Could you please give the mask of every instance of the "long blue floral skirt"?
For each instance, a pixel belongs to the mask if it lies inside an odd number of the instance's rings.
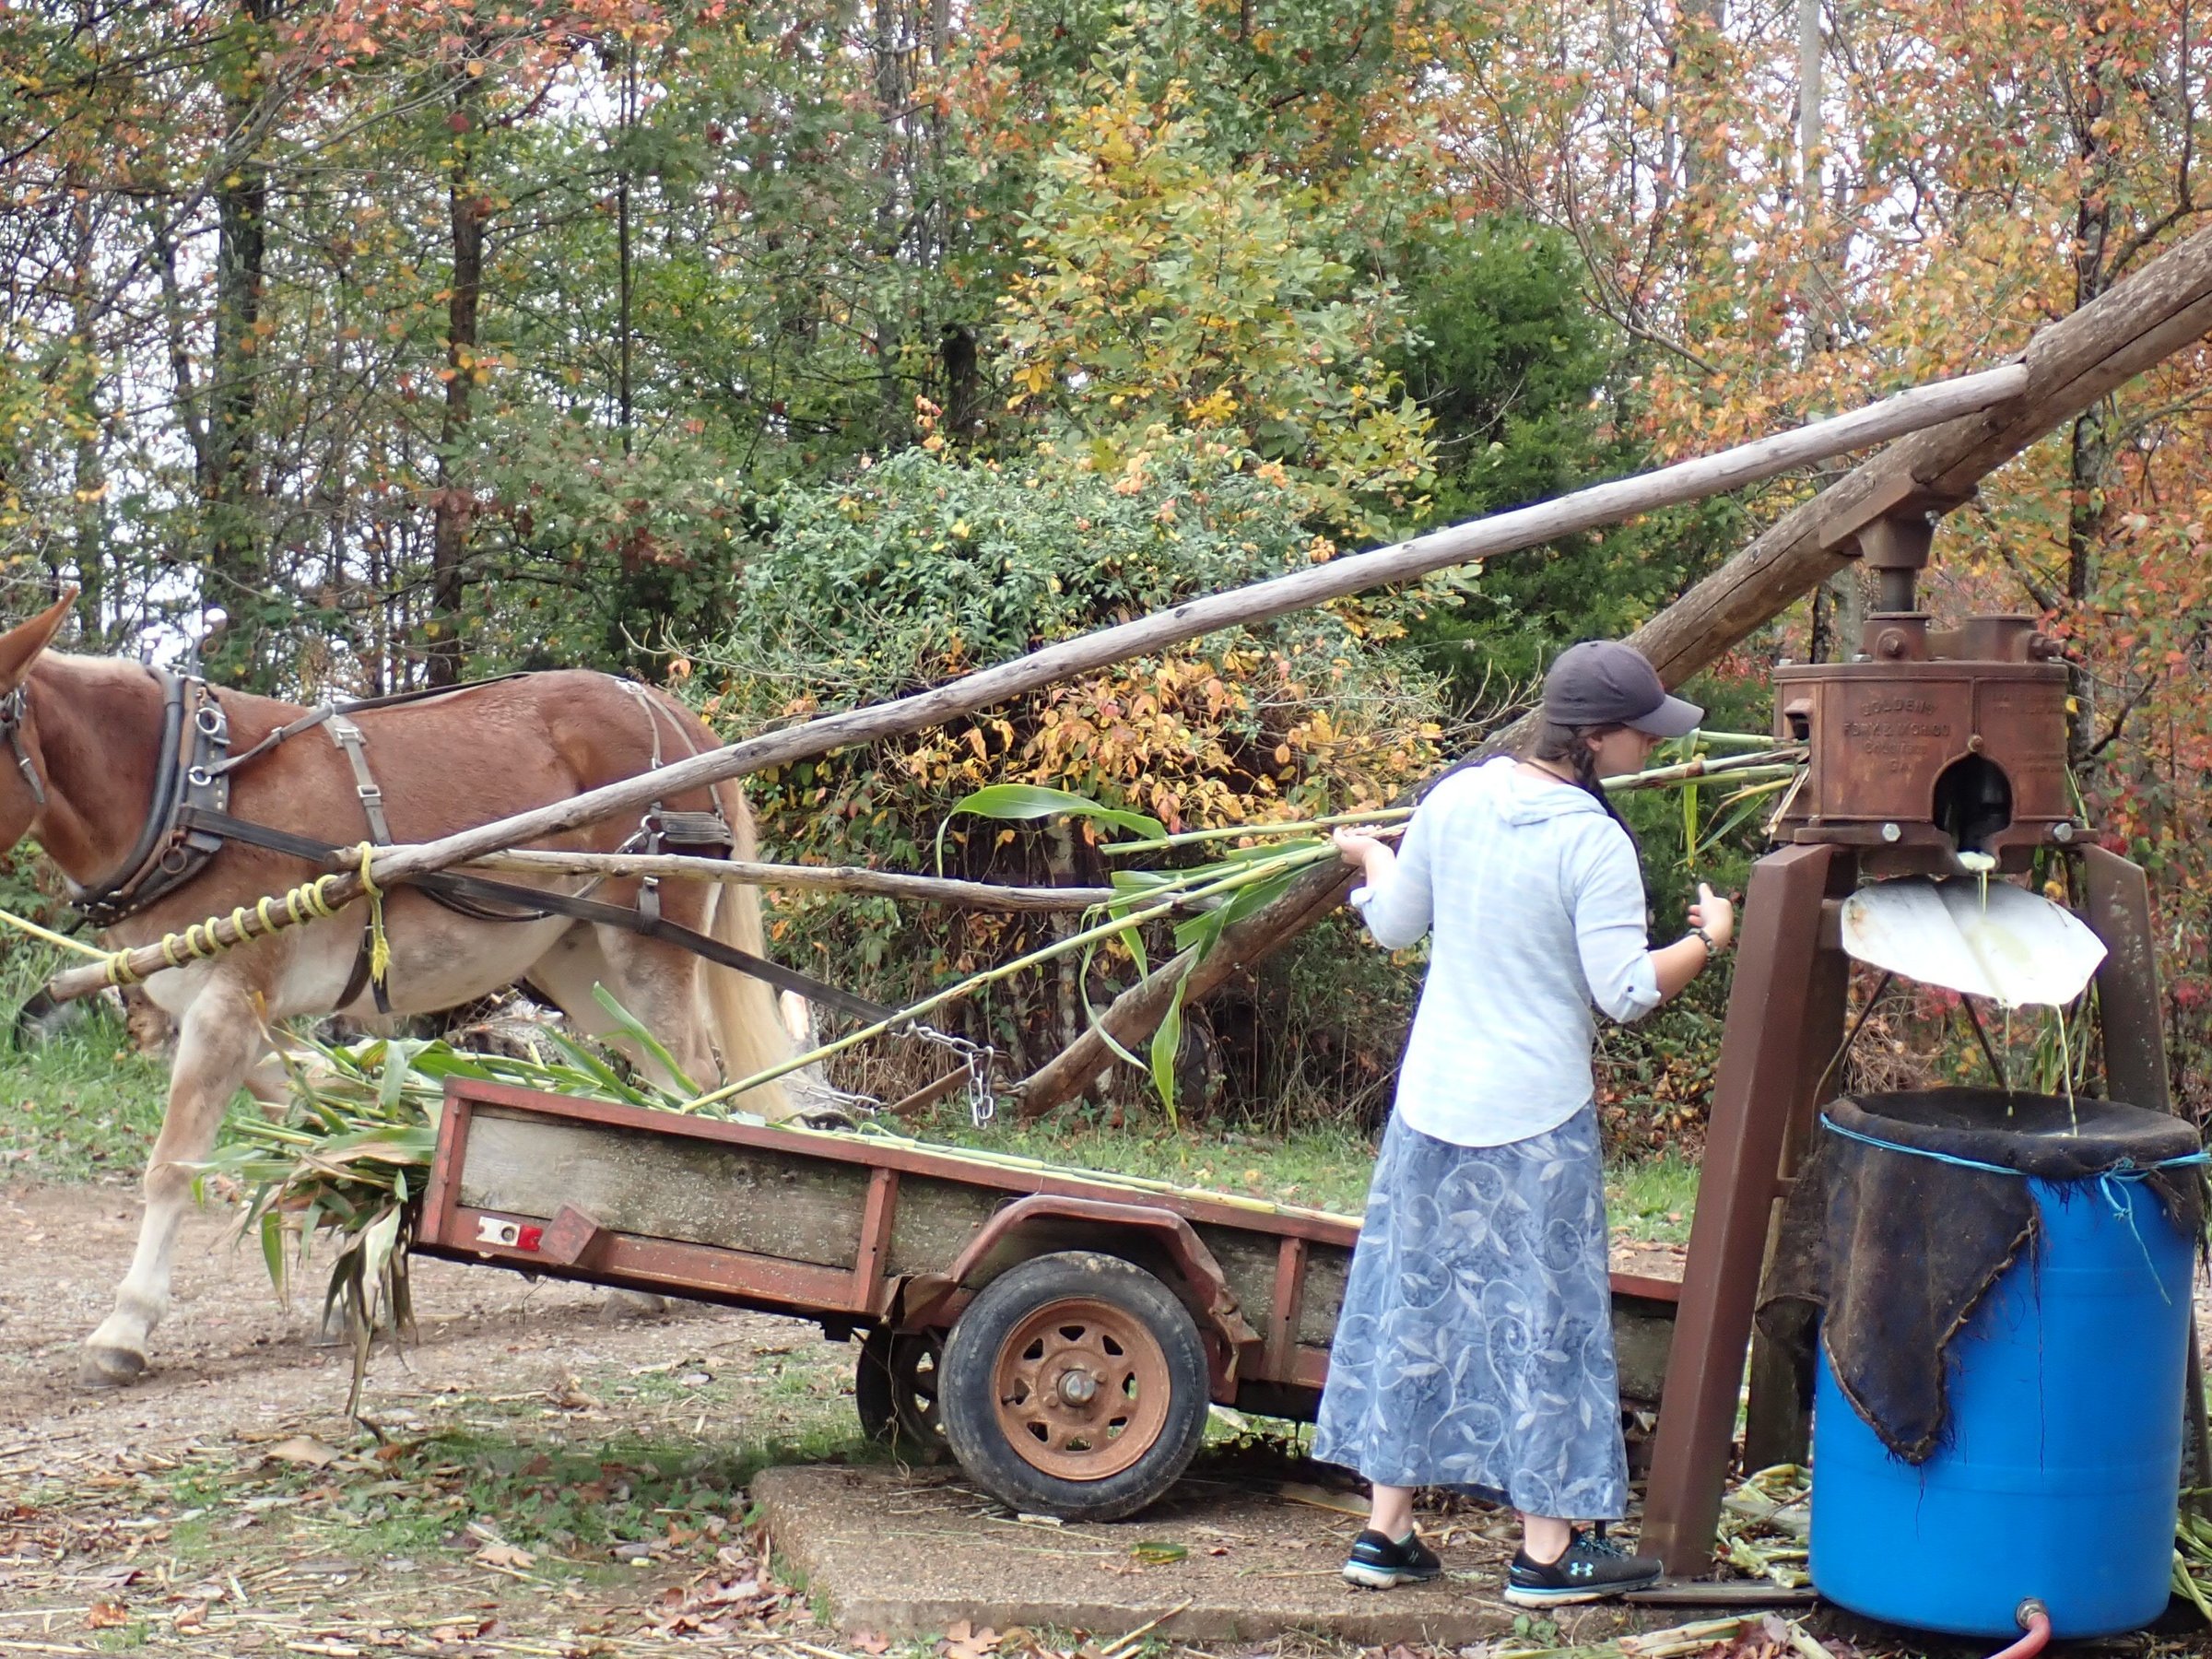
[[[1351,1467],[1379,1485],[1454,1487],[1535,1515],[1581,1521],[1621,1518],[1629,1497],[1612,1327],[1602,1164],[1594,1108],[1587,1107],[1559,1128],[1504,1147],[1464,1147],[1430,1137],[1392,1118],[1383,1138],[1339,1318],[1313,1443],[1315,1458]]]

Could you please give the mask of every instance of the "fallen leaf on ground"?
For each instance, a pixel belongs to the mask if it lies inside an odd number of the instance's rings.
[[[88,1627],[95,1629],[111,1628],[128,1624],[132,1618],[123,1603],[110,1600],[100,1600],[94,1602],[88,1610],[86,1621]]]
[[[320,1468],[337,1461],[341,1453],[314,1439],[297,1435],[266,1447],[263,1453],[265,1459],[288,1462],[312,1467]]]
[[[497,1568],[525,1569],[533,1565],[535,1559],[532,1552],[503,1543],[487,1543],[473,1558],[479,1564]]]

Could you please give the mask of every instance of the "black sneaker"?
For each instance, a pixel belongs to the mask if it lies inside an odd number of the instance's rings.
[[[1530,1559],[1524,1547],[1517,1553],[1510,1568],[1503,1594],[1507,1603],[1523,1607],[1591,1602],[1649,1586],[1664,1575],[1663,1564],[1656,1559],[1632,1555],[1599,1532],[1574,1529],[1568,1548],[1552,1563],[1539,1564]]]
[[[1404,1542],[1394,1542],[1380,1532],[1368,1528],[1358,1535],[1342,1571],[1344,1578],[1353,1584],[1374,1589],[1389,1589],[1400,1584],[1432,1580],[1441,1575],[1440,1558],[1419,1542],[1418,1535],[1409,1533]]]

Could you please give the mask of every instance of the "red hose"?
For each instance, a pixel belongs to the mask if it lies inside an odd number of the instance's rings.
[[[2048,1610],[2039,1602],[2031,1599],[2022,1604],[2016,1616],[2027,1633],[2006,1648],[1993,1655],[1990,1659],[2032,1659],[2042,1652],[2052,1636],[2052,1624]]]

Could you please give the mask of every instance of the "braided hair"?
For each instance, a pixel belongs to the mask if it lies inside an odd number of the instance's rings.
[[[1603,787],[1596,768],[1596,758],[1588,740],[1604,736],[1620,728],[1618,724],[1569,725],[1539,716],[1534,732],[1520,752],[1522,759],[1568,763],[1575,783],[1591,794],[1636,845],[1636,837]]]

